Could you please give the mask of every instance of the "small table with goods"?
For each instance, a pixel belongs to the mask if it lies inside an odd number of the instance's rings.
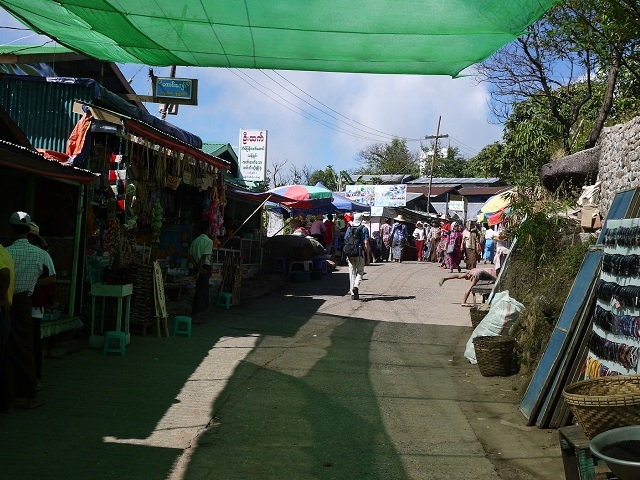
[[[106,298],[117,298],[116,331],[122,331],[126,332],[125,341],[126,346],[130,343],[130,334],[129,330],[130,316],[130,308],[131,296],[133,292],[133,284],[114,285],[99,283],[95,283],[91,285],[92,306],[91,315],[91,330],[90,334],[89,345],[94,348],[103,348],[104,342],[104,322]],[[96,302],[97,297],[102,297],[102,307],[100,317],[100,329],[96,332],[95,318]],[[124,330],[122,330],[123,324],[123,299],[124,301]]]

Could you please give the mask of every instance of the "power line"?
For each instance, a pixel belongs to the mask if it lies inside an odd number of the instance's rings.
[[[347,120],[363,127],[367,129],[385,136],[393,138],[398,138],[408,140],[404,137],[398,135],[385,133],[385,132],[372,128],[346,116],[335,110],[301,89],[296,85],[278,72],[276,71],[272,71],[279,76],[288,83],[307,96],[330,111],[343,118]],[[281,87],[288,91],[301,100],[313,107],[321,111],[322,110],[296,95],[289,90],[284,87]],[[325,114],[339,121],[343,121],[334,116],[323,112]],[[278,85],[280,85],[277,81]]]
[[[237,73],[230,69],[231,72],[250,86],[278,104],[308,120],[314,121],[328,128],[351,136],[355,138],[372,141],[379,141],[379,139],[367,137],[356,133],[347,131],[316,117],[313,115],[301,109],[285,99],[274,91],[274,94],[280,96],[283,100],[301,111],[295,110],[284,103],[274,98],[267,93],[261,90],[247,80],[243,78]],[[254,79],[243,72],[240,72],[253,82],[262,87],[272,91],[271,89],[262,85]]]

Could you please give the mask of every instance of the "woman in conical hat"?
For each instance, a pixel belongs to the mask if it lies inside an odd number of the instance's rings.
[[[402,262],[403,251],[408,237],[408,233],[404,218],[401,214],[394,218],[395,221],[390,233],[391,243],[391,249],[392,257],[394,262]]]

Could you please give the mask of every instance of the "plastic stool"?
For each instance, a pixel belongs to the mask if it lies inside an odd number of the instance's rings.
[[[185,336],[191,337],[192,331],[192,318],[188,316],[176,316],[174,321],[173,330],[172,336],[183,335],[187,335]],[[183,326],[185,328],[179,328]]]
[[[313,271],[317,271],[322,272],[322,275],[327,275],[327,267],[326,258],[324,257],[312,257],[313,267]]]
[[[103,351],[103,355],[106,355],[108,353],[120,353],[121,356],[125,356],[126,343],[126,333],[118,331],[107,331],[105,334]],[[115,347],[111,346],[112,340],[117,340],[119,344]]]
[[[225,307],[229,310],[232,304],[232,293],[224,292],[219,292],[218,294],[217,301],[216,305],[219,306]]]
[[[286,270],[287,261],[286,263],[286,257],[274,257],[273,273],[287,273]]]
[[[313,268],[313,262],[310,260],[302,260],[300,261],[292,261],[290,264],[289,269],[289,273],[296,271],[300,271],[311,272]]]

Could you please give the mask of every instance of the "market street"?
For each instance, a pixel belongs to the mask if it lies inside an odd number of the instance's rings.
[[[302,283],[272,281],[274,290],[229,309],[211,307],[208,324],[193,326],[193,336],[165,338],[133,336],[125,357],[103,356],[100,350],[86,349],[60,359],[44,359],[44,407],[30,412],[17,403],[13,414],[0,416],[0,460],[3,478],[12,479],[302,479],[564,479],[557,431],[528,427],[517,409],[521,393],[513,390],[517,377],[484,377],[462,355],[471,331],[469,311],[459,305],[468,281],[458,280],[437,286],[443,271],[433,264],[406,262],[368,265],[358,301],[350,300],[346,266],[317,281]]]

